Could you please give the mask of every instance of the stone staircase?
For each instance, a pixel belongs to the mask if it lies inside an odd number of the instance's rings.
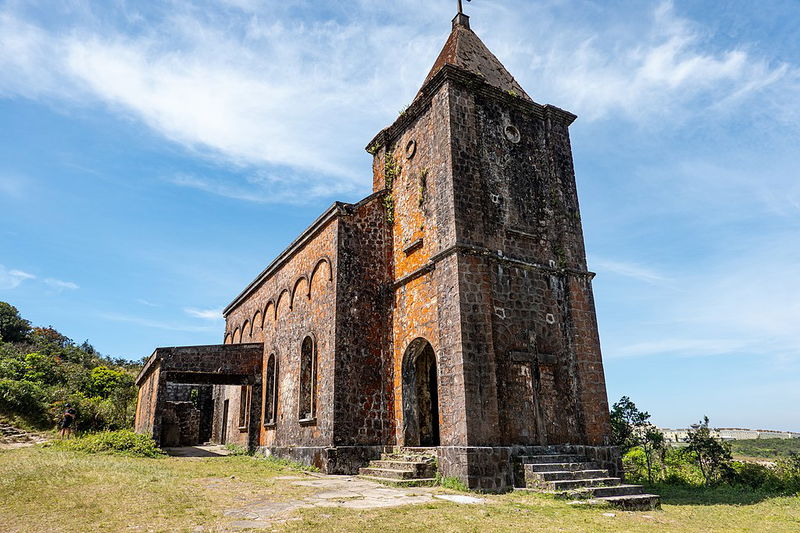
[[[21,445],[41,443],[46,441],[46,439],[38,435],[27,432],[21,429],[17,428],[5,421],[0,420],[0,444],[11,445]]]
[[[358,478],[378,482],[386,485],[407,487],[416,486],[431,486],[436,484],[436,448],[414,448],[406,447],[397,449],[390,453],[383,453],[380,460],[372,460],[368,467],[360,468]]]
[[[623,484],[620,478],[610,476],[609,472],[583,456],[574,454],[543,454],[519,457],[523,471],[525,487],[517,490],[532,490],[553,493],[559,497],[591,503],[606,503],[625,510],[648,510],[660,508],[660,496],[646,493],[641,485]]]

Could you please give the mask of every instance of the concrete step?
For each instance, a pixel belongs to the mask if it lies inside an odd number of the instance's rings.
[[[381,461],[402,462],[426,463],[433,464],[436,460],[436,458],[432,456],[420,454],[394,453],[381,453]]]
[[[639,495],[644,493],[644,489],[641,485],[625,484],[621,484],[617,485],[600,487],[588,487],[584,490],[593,498]]]
[[[537,472],[530,472],[526,470],[525,475],[526,481],[549,481],[572,480],[587,479],[606,478],[610,475],[607,470],[596,469],[598,470],[583,470],[561,471]]]
[[[359,474],[357,477],[361,479],[375,482],[390,486],[399,487],[433,486],[436,485],[436,478],[427,478],[407,479],[403,480],[380,477]]]
[[[572,462],[568,463],[541,463],[535,464],[529,463],[523,464],[525,471],[537,472],[560,471],[588,470],[599,469],[599,465],[594,462]]]
[[[532,484],[526,480],[528,486],[559,492],[573,489],[577,489],[587,487],[612,486],[620,484],[620,479],[612,477],[603,477],[601,478],[582,479],[562,480],[535,482]]]
[[[628,495],[614,496],[595,498],[598,500],[624,510],[631,511],[639,511],[659,509],[661,507],[660,502],[660,496],[651,494],[638,494],[636,495]]]
[[[401,470],[370,467],[360,468],[359,475],[401,480],[413,479],[417,477],[415,470]]]
[[[555,495],[557,498],[574,500],[577,499],[592,499],[604,497],[608,497],[628,495],[636,495],[644,493],[644,489],[641,485],[623,484],[618,485],[587,487],[582,487],[556,492]]]
[[[435,474],[435,468],[434,464],[425,462],[397,461],[392,461],[377,460],[370,462],[369,467],[373,468],[399,470],[409,470],[414,471],[417,475],[417,477],[433,477]]]
[[[401,447],[400,450],[401,452],[406,453],[428,455],[436,457],[438,453],[438,447]]]
[[[544,455],[538,455],[520,456],[520,460],[522,464],[562,463],[585,463],[589,462],[587,458],[581,455],[569,454],[546,454]]]

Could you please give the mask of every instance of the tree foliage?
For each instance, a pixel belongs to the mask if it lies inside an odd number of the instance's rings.
[[[31,325],[29,321],[21,317],[16,307],[6,302],[0,301],[0,340],[7,342],[23,342],[27,340],[31,330]]]
[[[40,428],[51,427],[57,423],[69,402],[78,412],[77,425],[78,430],[120,429],[130,427],[135,413],[136,391],[134,380],[141,365],[120,359],[112,359],[99,354],[87,340],[79,346],[52,327],[30,327],[30,323],[21,317],[15,307],[0,301],[0,319],[2,323],[3,339],[0,343],[0,414],[26,424]]]
[[[709,426],[709,419],[706,415],[703,420],[688,432],[687,443],[687,450],[694,454],[695,460],[703,476],[706,486],[716,481],[723,475],[730,472],[732,457],[730,445],[712,436]]]
[[[613,405],[611,412],[612,439],[615,445],[622,448],[623,454],[636,447],[641,447],[649,481],[653,482],[653,470],[656,456],[663,454],[665,447],[665,441],[663,433],[649,421],[650,413],[639,410],[629,397],[624,396]]]

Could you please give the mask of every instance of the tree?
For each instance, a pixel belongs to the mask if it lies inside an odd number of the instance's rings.
[[[620,401],[614,404],[611,411],[612,439],[615,445],[621,447],[624,453],[640,445],[644,453],[648,479],[652,483],[653,481],[653,466],[656,455],[661,455],[665,445],[664,434],[649,422],[650,414],[639,410],[629,397],[623,396]]]
[[[637,429],[647,424],[650,417],[649,413],[640,411],[628,396],[623,396],[620,400],[613,405],[610,415],[611,419],[612,437],[613,444],[622,448],[623,454],[632,448],[640,445],[640,437],[637,433]]]
[[[119,388],[129,388],[133,386],[133,377],[122,371],[112,369],[106,366],[98,366],[91,370],[90,374],[89,389],[90,394],[97,397],[106,398],[115,390]]]
[[[732,455],[728,444],[712,436],[709,426],[709,417],[705,415],[703,421],[693,427],[695,428],[689,431],[686,440],[688,445],[686,449],[694,455],[697,464],[701,471],[706,487],[721,474],[728,471],[731,467]]]
[[[661,458],[663,467],[663,453],[665,449],[665,439],[664,435],[659,429],[648,422],[643,426],[636,429],[640,437],[640,444],[645,453],[646,462],[649,482],[653,484],[653,466],[654,458],[657,454]]]
[[[65,348],[72,345],[73,341],[59,332],[51,326],[46,327],[34,327],[30,335],[30,339],[34,344],[41,345],[52,345],[59,348]]]
[[[31,330],[31,325],[29,321],[22,318],[16,308],[9,303],[0,301],[0,340],[7,342],[23,342],[27,341]]]

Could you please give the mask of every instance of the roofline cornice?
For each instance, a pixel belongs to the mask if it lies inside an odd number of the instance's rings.
[[[342,215],[349,215],[356,209],[378,196],[385,194],[384,190],[373,193],[355,204],[340,202],[335,202],[324,212],[293,241],[243,290],[233,300],[223,311],[223,317],[227,318],[231,311],[239,305],[267,279],[287,262],[306,244],[311,240],[332,220]]]
[[[568,127],[577,119],[577,115],[549,104],[542,105],[511,94],[487,83],[482,77],[460,67],[450,64],[445,64],[434,77],[429,80],[420,90],[418,95],[409,107],[397,118],[393,124],[382,130],[370,141],[366,148],[368,152],[374,154],[382,147],[390,144],[429,107],[433,96],[446,81],[450,80],[467,86],[476,93],[501,100],[509,106],[514,107],[541,119],[550,118],[562,123]]]
[[[253,292],[259,285],[281,267],[301,248],[307,243],[332,220],[338,217],[342,212],[345,204],[341,202],[335,202],[324,212],[293,241],[243,290],[235,297],[231,303],[227,305],[223,311],[223,317],[227,318],[228,314]]]

